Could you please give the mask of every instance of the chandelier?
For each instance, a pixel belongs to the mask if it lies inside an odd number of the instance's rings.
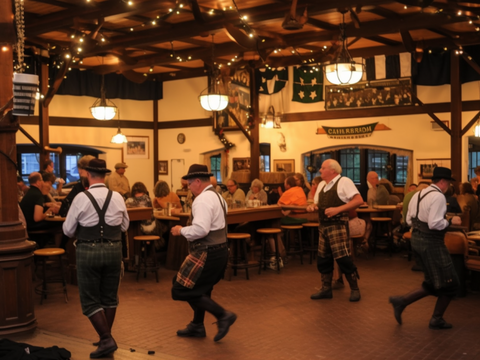
[[[92,115],[95,119],[104,121],[113,119],[117,112],[117,108],[115,104],[109,100],[106,99],[106,94],[104,86],[104,76],[102,73],[101,90],[100,88],[101,97],[94,102],[90,109]]]
[[[200,103],[203,109],[210,111],[219,111],[223,110],[227,107],[228,103],[228,96],[220,91],[219,85],[220,81],[218,69],[215,67],[214,54],[214,48],[215,44],[213,39],[214,35],[212,33],[212,75],[210,81],[211,81],[211,85],[201,92],[199,96]]]
[[[329,82],[336,85],[349,85],[357,83],[362,79],[364,72],[364,64],[355,62],[348,51],[346,43],[345,28],[346,27],[344,18],[346,13],[342,12],[343,19],[340,28],[341,33],[340,38],[342,42],[342,47],[336,59],[328,64],[324,65],[326,77]]]

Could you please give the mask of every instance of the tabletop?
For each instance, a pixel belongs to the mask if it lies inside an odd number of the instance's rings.
[[[44,219],[47,221],[58,222],[64,222],[66,218],[67,217],[62,217],[58,215],[54,216],[48,216]]]

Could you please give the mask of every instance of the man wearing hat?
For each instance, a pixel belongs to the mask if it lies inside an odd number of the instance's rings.
[[[130,189],[129,182],[127,178],[124,174],[128,166],[124,162],[115,164],[115,172],[111,174],[108,178],[108,189],[119,192],[126,200],[130,195]]]
[[[389,300],[393,307],[395,317],[398,323],[402,324],[401,314],[408,305],[428,295],[432,295],[438,297],[429,325],[429,329],[448,329],[453,327],[443,319],[443,315],[451,300],[455,296],[459,283],[450,255],[444,243],[444,237],[449,224],[460,225],[462,220],[456,215],[449,220],[445,220],[446,208],[446,200],[444,194],[453,179],[451,175],[451,169],[436,166],[433,172],[432,183],[429,187],[415,193],[409,203],[406,221],[412,228],[411,246],[415,256],[424,273],[424,280],[421,287],[414,290],[403,296],[392,296]]]
[[[228,311],[211,299],[211,295],[214,285],[218,283],[223,276],[226,266],[228,257],[227,236],[227,206],[225,201],[215,190],[210,182],[211,173],[205,165],[193,164],[189,169],[188,174],[181,178],[188,181],[189,187],[195,197],[192,207],[191,220],[191,225],[186,227],[176,226],[171,229],[172,236],[183,236],[189,241],[189,254],[182,265],[178,273],[173,279],[172,296],[174,300],[187,301],[195,313],[193,319],[184,330],[177,330],[177,335],[183,337],[206,337],[204,323],[205,311],[211,312],[217,319],[218,332],[213,341],[220,341],[228,332],[230,327],[235,321],[237,317],[234,313]]]
[[[112,325],[115,317],[118,300],[117,294],[120,279],[122,255],[121,232],[127,230],[129,225],[129,219],[124,200],[120,194],[107,189],[104,183],[105,174],[111,172],[106,167],[105,161],[95,158],[89,161],[86,167],[89,189],[80,193],[74,198],[63,226],[64,234],[70,237],[76,236],[76,257],[78,286],[83,315],[87,316],[100,337],[97,350],[90,354],[90,358],[98,358],[106,356],[117,349],[117,345],[111,334]]]

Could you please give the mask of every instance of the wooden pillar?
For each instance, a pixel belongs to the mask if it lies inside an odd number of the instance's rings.
[[[158,100],[154,98],[153,105],[153,148],[154,176],[153,181],[154,187],[158,179],[158,141],[159,137],[158,130]]]
[[[32,264],[34,243],[26,240],[26,231],[19,220],[16,178],[16,141],[15,137],[19,126],[17,119],[11,114],[12,106],[7,106],[13,95],[13,51],[12,46],[15,41],[13,18],[14,1],[0,1],[0,108],[7,108],[4,112],[0,114],[0,251],[0,337],[6,335],[35,329],[36,323],[34,312],[32,276]]]
[[[49,145],[49,111],[48,106],[45,102],[47,98],[45,97],[39,101],[39,142],[41,147],[40,152],[40,170],[43,170],[43,165],[49,157],[49,152],[45,152],[45,147]],[[48,90],[49,66],[43,61],[38,65],[39,69],[40,84],[39,85],[41,94],[47,94]]]
[[[451,147],[451,161],[452,175],[457,181],[457,186],[462,180],[462,96],[460,78],[459,56],[453,51],[451,51],[451,67],[450,71],[451,75]]]
[[[253,129],[251,129],[250,134],[252,140],[250,144],[251,161],[250,172],[251,176],[250,181],[260,178],[260,157],[259,134],[260,119],[259,114],[259,101],[257,87],[255,79],[255,69],[253,65],[249,66],[250,80],[251,106],[251,111],[249,115],[253,117],[252,121],[254,125]]]

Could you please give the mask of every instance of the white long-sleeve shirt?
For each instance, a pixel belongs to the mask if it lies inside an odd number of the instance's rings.
[[[66,236],[74,237],[78,224],[85,227],[91,227],[99,224],[99,217],[90,199],[82,192],[75,197],[68,212],[66,219],[63,225],[63,231]],[[113,191],[111,200],[105,215],[105,223],[111,226],[116,226],[120,225],[122,231],[126,231],[129,226],[129,218],[123,197],[117,192]],[[88,190],[93,196],[102,210],[108,191],[104,184],[93,184]]]
[[[418,215],[418,219],[423,222],[427,223],[430,230],[443,230],[449,226],[449,222],[444,218],[447,211],[446,203],[446,199],[444,195],[436,185],[432,184],[429,187],[418,192],[413,196],[409,204],[406,220],[408,225],[412,226],[412,218],[416,216],[417,212],[417,204],[420,196],[424,195],[428,192],[432,191],[421,200]]]
[[[223,229],[226,225],[224,211],[219,201],[223,202],[226,211],[228,212],[227,205],[224,199],[215,192],[207,189],[213,187],[209,184],[194,200],[192,208],[193,221],[191,226],[186,226],[181,229],[181,234],[189,241],[194,241],[203,238],[211,231]]]

